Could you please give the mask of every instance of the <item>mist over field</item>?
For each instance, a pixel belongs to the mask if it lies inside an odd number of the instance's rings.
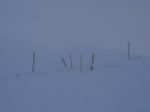
[[[37,48],[47,48],[51,49],[60,48],[67,48],[71,46],[95,46],[101,48],[111,49],[123,51],[126,51],[127,41],[131,41],[132,45],[133,52],[144,55],[150,55],[149,49],[150,35],[150,6],[150,1],[146,0],[111,0],[0,0],[0,48],[2,52],[4,48],[5,49],[20,48],[29,47],[29,49]]]
[[[149,0],[0,0],[0,112],[150,112],[150,91],[149,87],[150,83],[150,2]]]

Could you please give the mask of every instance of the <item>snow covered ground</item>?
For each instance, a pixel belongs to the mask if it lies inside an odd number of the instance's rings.
[[[12,56],[10,55],[7,57],[4,56],[1,60],[2,64],[0,64],[1,68],[0,81],[0,112],[150,112],[150,61],[149,57],[142,57],[138,56],[135,58],[129,61],[127,59],[126,53],[124,53],[113,51],[97,49],[93,49],[79,48],[80,49],[74,48],[74,49],[50,51],[46,50],[40,50],[36,51],[36,62],[35,73],[31,73],[32,51],[28,51],[25,53],[19,51]],[[64,56],[69,66],[69,57],[68,55],[71,50],[74,68],[75,69],[65,68],[63,65],[60,58]],[[91,56],[94,52],[95,58],[94,71],[90,71],[89,69],[91,58]],[[79,59],[81,54],[84,55],[83,64],[83,71],[84,72],[80,73],[79,66]]]
[[[145,57],[150,55],[149,49],[150,47],[150,12],[150,0],[68,0],[0,0],[0,112],[150,112],[150,57]],[[132,59],[128,62],[126,53],[128,41],[131,45],[131,49]],[[36,51],[35,73],[32,73],[32,54],[33,50]],[[91,55],[95,53],[94,71],[90,71]],[[83,73],[80,72],[80,64],[79,60],[81,55],[83,56]],[[73,59],[73,70],[70,68],[69,55],[70,51]],[[66,61],[68,66],[65,68],[61,60],[62,56]]]

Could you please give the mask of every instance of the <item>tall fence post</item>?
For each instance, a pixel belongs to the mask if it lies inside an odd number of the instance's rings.
[[[130,42],[128,42],[128,59],[129,61],[131,57],[129,56],[131,55],[130,52]]]
[[[92,54],[91,65],[90,70],[93,71],[94,69],[95,56],[95,54]]]
[[[36,55],[35,51],[33,51],[33,55],[32,66],[32,72],[35,72],[35,61]]]
[[[83,55],[81,55],[80,58],[80,72],[84,71],[83,70]]]
[[[69,53],[70,65],[71,69],[73,69],[72,57],[71,52]]]

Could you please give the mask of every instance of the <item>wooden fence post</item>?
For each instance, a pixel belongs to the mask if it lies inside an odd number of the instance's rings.
[[[62,57],[61,59],[65,67],[66,68],[67,68],[67,64],[64,58]]]
[[[83,55],[81,55],[80,58],[80,72],[84,71],[83,70]]]
[[[94,69],[95,56],[95,54],[92,54],[91,65],[90,70],[93,71]]]
[[[33,51],[33,55],[32,68],[32,72],[35,72],[35,61],[36,55],[35,51]]]
[[[131,57],[130,56],[130,42],[128,42],[128,59],[129,61]]]
[[[71,69],[73,69],[72,57],[71,52],[69,53],[70,65]]]

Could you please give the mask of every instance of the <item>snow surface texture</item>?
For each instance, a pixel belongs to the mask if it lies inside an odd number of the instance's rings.
[[[7,64],[10,62],[15,64],[7,67],[6,71],[1,69],[0,82],[0,112],[150,112],[150,87],[149,89],[150,81],[150,61],[148,57],[136,56],[130,61],[127,60],[127,54],[114,51],[95,49],[88,50],[90,49],[78,49],[67,50],[53,51],[46,51],[42,50],[36,51],[36,62],[35,73],[31,73],[32,61],[32,52],[27,53],[20,55],[16,55],[11,61],[8,57]],[[94,52],[95,56],[94,71],[90,71],[91,56]],[[79,68],[79,63],[80,55],[83,55],[83,71],[81,74]],[[70,69],[69,58],[69,54],[70,50],[72,55],[74,69]],[[66,69],[61,61],[61,56],[65,59],[68,65]],[[5,59],[3,63],[7,61]],[[17,60],[20,60],[19,64]],[[27,58],[23,60],[23,58]]]

